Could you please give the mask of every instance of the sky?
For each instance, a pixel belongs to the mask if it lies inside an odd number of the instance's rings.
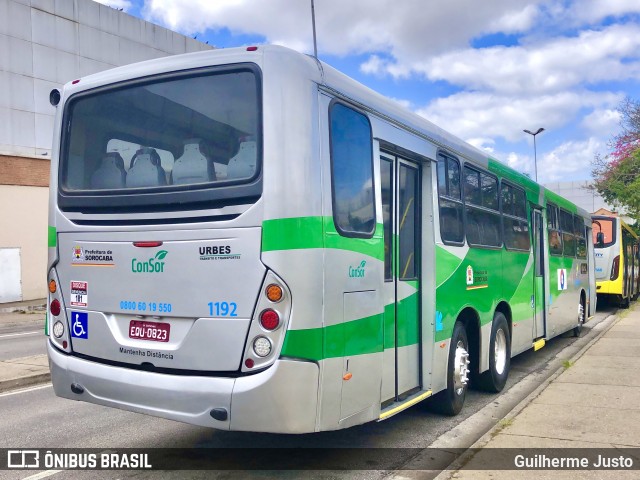
[[[591,177],[591,162],[596,154],[607,155],[609,139],[621,130],[617,107],[626,96],[640,101],[640,0],[315,0],[318,55],[320,59],[477,147],[519,171],[535,177],[533,137],[522,130],[546,129],[536,137],[538,181],[542,183],[587,180]],[[310,0],[98,0],[134,15],[221,48],[269,43],[283,45],[305,53],[313,53]]]

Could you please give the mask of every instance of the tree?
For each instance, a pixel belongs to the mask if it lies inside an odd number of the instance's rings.
[[[596,155],[592,165],[592,173],[594,180],[594,187],[607,203],[618,206],[624,206],[628,211],[629,216],[640,220],[640,102],[627,98],[617,108],[621,118],[620,126],[622,131],[609,141],[610,152],[607,156]]]

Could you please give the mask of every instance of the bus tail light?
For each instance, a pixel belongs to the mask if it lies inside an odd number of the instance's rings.
[[[64,301],[61,289],[57,287],[59,283],[55,269],[50,269],[48,277],[48,282],[49,290],[47,302],[49,308],[48,309],[45,327],[45,334],[48,335],[50,342],[58,349],[66,352],[70,352],[70,341],[67,314],[64,308]]]
[[[284,282],[271,271],[268,271],[262,284],[249,328],[241,367],[241,372],[252,372],[269,367],[277,360],[284,341],[292,307],[291,294]]]
[[[615,257],[613,261],[612,268],[610,276],[610,280],[615,280],[617,279],[619,275],[620,265],[620,257],[619,255]]]
[[[282,288],[276,284],[271,284],[266,288],[265,293],[268,299],[272,302],[276,303],[282,300],[283,294]]]
[[[253,342],[253,350],[255,354],[259,357],[263,358],[268,356],[271,352],[272,348],[272,344],[267,338],[263,336],[258,336],[260,337],[255,338]]]
[[[61,310],[61,306],[59,301],[58,299],[54,299],[50,304],[50,311],[52,315],[56,317],[60,314]]]
[[[277,312],[271,309],[268,309],[263,311],[260,315],[260,322],[263,328],[270,331],[275,330],[279,326],[280,320],[279,316]]]
[[[53,333],[56,338],[61,338],[64,333],[64,324],[60,321],[58,321],[54,324],[53,329]]]

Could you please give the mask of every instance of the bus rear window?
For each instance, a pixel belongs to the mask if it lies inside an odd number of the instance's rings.
[[[605,248],[614,244],[616,240],[615,237],[615,219],[611,218],[594,218],[592,222],[592,229],[594,248]],[[603,234],[601,243],[598,242],[599,233]]]
[[[144,197],[153,200],[155,192],[157,203],[173,203],[166,193],[178,193],[172,197],[180,204],[195,190],[206,190],[210,193],[217,190],[252,183],[260,173],[260,112],[258,76],[252,68],[231,69],[227,67],[190,72],[184,75],[161,76],[154,80],[135,81],[95,90],[72,97],[65,110],[65,121],[69,128],[63,143],[59,181],[61,193],[82,203],[78,197],[91,197],[94,206],[106,206],[116,197]]]

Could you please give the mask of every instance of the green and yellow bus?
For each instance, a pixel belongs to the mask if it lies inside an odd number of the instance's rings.
[[[75,80],[50,96],[57,108],[50,187],[48,352],[56,395],[219,429],[296,433],[339,429],[388,418],[429,397],[446,413],[459,413],[470,384],[497,392],[505,386],[512,357],[570,329],[578,332],[595,303],[591,222],[588,213],[449,133],[314,58],[281,47],[259,46],[174,56],[127,66]]]

